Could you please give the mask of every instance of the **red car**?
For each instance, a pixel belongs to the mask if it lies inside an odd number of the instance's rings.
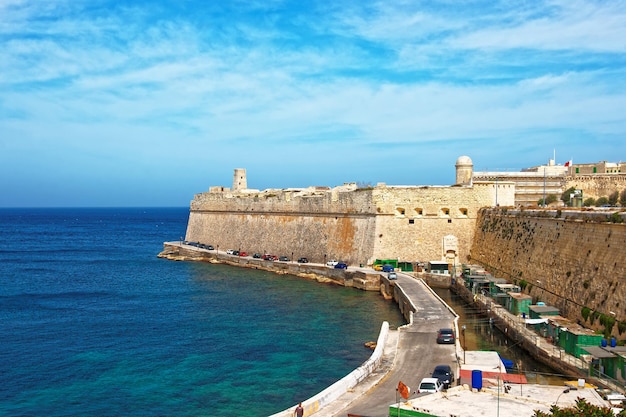
[[[246,252],[243,251],[239,253],[240,258],[241,257],[245,257],[248,256],[247,252]]]

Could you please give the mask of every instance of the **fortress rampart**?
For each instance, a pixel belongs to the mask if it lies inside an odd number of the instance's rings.
[[[488,268],[493,275],[510,279],[519,285],[523,284],[534,299],[559,308],[561,315],[581,322],[587,327],[601,329],[604,325],[598,320],[592,321],[582,315],[583,308],[587,308],[596,313],[595,318],[606,317],[615,322],[626,322],[626,256],[624,250],[626,246],[626,224],[613,222],[625,221],[626,213],[614,214],[616,210],[597,212],[558,210],[517,210],[492,208],[479,211],[471,252],[471,260]],[[618,334],[621,330],[612,325],[613,334]]]
[[[474,184],[445,187],[411,186],[387,186],[381,183],[375,187],[360,189],[352,184],[330,189],[313,188],[293,190],[235,191],[214,191],[196,195],[191,204],[186,240],[219,246],[222,250],[231,249],[296,257],[306,257],[316,263],[332,259],[340,259],[352,265],[370,264],[376,259],[396,259],[409,262],[420,260],[439,260],[448,258],[453,262],[467,259],[478,211],[481,207],[494,205],[497,200],[511,204],[514,200],[514,184],[506,183],[479,182]]]
[[[389,186],[382,184],[361,189],[352,183],[337,187],[312,187],[301,189],[269,189],[261,191],[242,188],[248,183],[243,169],[236,170],[232,189],[212,186],[209,192],[197,194],[191,203],[186,240],[209,244],[223,251],[231,249],[255,253],[267,253],[294,258],[307,257],[312,263],[324,263],[330,259],[342,260],[352,266],[370,265],[377,259],[396,259],[402,262],[444,260],[456,264],[475,262],[487,267],[495,276],[506,278],[525,288],[534,298],[559,308],[563,316],[583,322],[588,327],[599,326],[602,317],[613,318],[626,331],[626,267],[626,225],[614,222],[623,221],[625,215],[611,211],[537,210],[513,209],[517,196],[516,182],[496,177],[494,181],[475,181],[471,175],[471,159],[461,156],[457,162],[457,181],[462,183],[451,186]],[[585,189],[586,195],[604,195],[622,185],[626,188],[625,175],[571,175],[563,185]],[[376,288],[370,277],[358,277],[343,283],[370,289]],[[310,273],[291,264],[289,273]]]

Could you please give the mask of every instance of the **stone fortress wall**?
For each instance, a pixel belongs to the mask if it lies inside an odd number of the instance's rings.
[[[261,191],[248,189],[245,169],[235,170],[232,189],[219,186],[196,195],[191,203],[186,240],[212,244],[222,251],[233,249],[293,257],[307,257],[312,262],[321,263],[331,259],[343,260],[350,265],[370,265],[375,259],[396,259],[407,262],[445,260],[454,263],[477,262],[487,267],[494,275],[516,281],[526,280],[531,296],[559,308],[564,316],[581,320],[582,306],[606,315],[614,313],[618,321],[626,322],[626,290],[623,281],[626,276],[626,259],[623,252],[626,242],[626,225],[607,222],[605,218],[616,210],[597,213],[563,210],[529,210],[515,204],[519,197],[516,181],[493,180],[478,181],[472,174],[471,161],[467,156],[457,159],[457,184],[448,187],[426,186],[388,186],[380,183],[374,187],[358,188],[355,183],[336,187],[312,187],[301,189],[270,189]],[[585,196],[599,197],[626,187],[626,174],[561,176],[563,191],[571,186],[582,188]]]
[[[626,258],[624,251],[626,244],[626,224],[607,221],[615,214],[616,209],[590,212],[563,210],[519,210],[490,208],[481,210],[478,217],[471,252],[472,261],[487,267],[494,276],[510,279],[518,284],[523,280],[528,284],[527,290],[535,299],[558,308],[563,316],[584,322],[581,311],[585,307],[621,322],[626,322]],[[620,213],[619,217],[626,221],[626,213]],[[600,329],[601,323],[596,319],[595,326]],[[616,325],[612,330],[616,335],[618,330]],[[585,326],[589,327],[590,323],[586,321]]]
[[[590,198],[597,199],[601,197],[607,197],[615,191],[621,192],[626,190],[626,174],[606,174],[602,175],[594,174],[582,175],[567,176],[564,180],[563,191],[573,187],[576,189],[581,189],[583,192],[583,199]]]
[[[303,189],[259,190],[242,189],[240,184],[246,184],[245,170],[236,169],[232,189],[212,186],[209,192],[197,194],[191,203],[186,240],[210,244],[223,250],[232,249],[294,257],[306,257],[313,262],[324,262],[331,259],[342,260],[352,265],[369,265],[376,259],[396,259],[409,262],[449,259],[453,262],[464,261],[468,256],[478,211],[481,207],[494,205],[496,200],[508,205],[514,204],[515,184],[508,182],[471,182],[471,159],[461,156],[457,161],[457,181],[465,182],[447,187],[417,186],[388,186],[384,184],[362,189],[353,184],[332,188],[312,187]]]

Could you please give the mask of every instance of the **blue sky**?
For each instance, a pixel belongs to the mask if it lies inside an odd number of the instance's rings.
[[[353,1],[1,0],[0,11],[0,207],[65,206],[187,206],[194,195],[213,185],[231,186],[234,168],[247,168],[249,187],[257,189],[386,182],[391,185],[446,185],[454,183],[454,163],[459,155],[471,156],[476,170],[516,170],[546,163],[556,150],[556,163],[626,159],[626,1],[366,1]]]

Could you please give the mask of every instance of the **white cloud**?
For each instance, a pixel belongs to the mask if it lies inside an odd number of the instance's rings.
[[[552,2],[386,3],[338,5],[326,10],[300,8],[282,16],[289,3],[268,5],[271,14],[256,25],[247,13],[224,16],[205,9],[202,18],[181,13],[168,17],[165,3],[156,2],[156,8],[89,12],[81,2],[49,2],[39,10],[32,1],[0,5],[0,41],[4,42],[0,62],[0,131],[23,141],[22,149],[43,149],[95,160],[101,154],[107,164],[118,156],[121,166],[138,154],[144,167],[165,162],[199,164],[211,155],[228,155],[219,164],[240,161],[275,161],[277,149],[291,154],[325,158],[338,149],[360,157],[342,159],[343,169],[363,170],[358,160],[374,160],[368,152],[415,149],[417,143],[421,152],[467,152],[458,145],[508,141],[532,149],[543,146],[550,137],[583,149],[595,135],[598,141],[624,134],[626,122],[622,109],[626,108],[623,46],[625,25],[622,3]],[[489,154],[495,147],[473,148],[477,154]],[[577,146],[571,138],[577,135],[588,141]],[[192,156],[182,150],[194,148]]]

